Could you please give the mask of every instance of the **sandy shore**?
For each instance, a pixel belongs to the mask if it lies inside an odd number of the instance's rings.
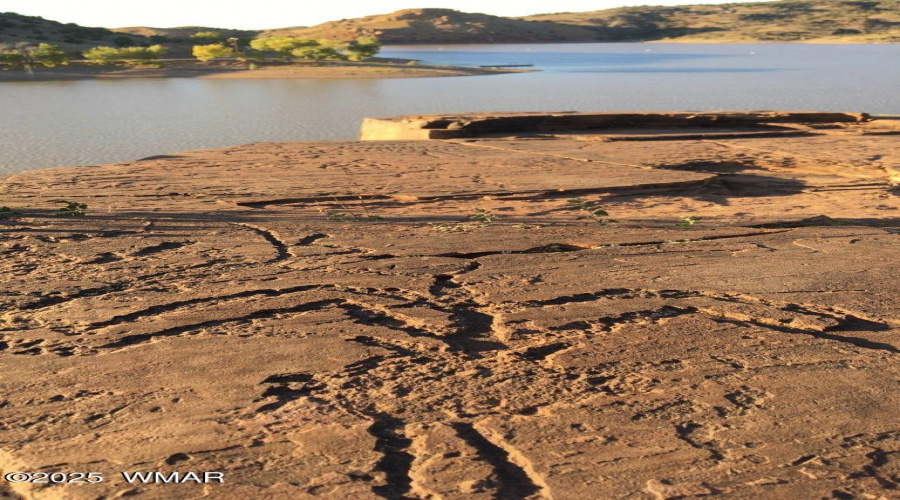
[[[142,78],[193,78],[216,79],[359,79],[408,78],[487,75],[520,72],[515,70],[418,65],[414,66],[384,62],[349,63],[345,62],[280,64],[261,65],[258,69],[248,70],[246,64],[233,61],[202,63],[186,60],[167,61],[165,68],[132,68],[99,66],[77,63],[55,68],[37,68],[32,77],[20,70],[0,71],[0,81],[53,81],[99,79]]]
[[[891,178],[900,166],[895,124],[875,123],[804,126],[802,134],[758,135],[722,128],[716,138],[698,139],[696,131],[590,132],[407,142],[264,143],[168,155],[113,165],[33,171],[5,177],[0,203],[24,212],[0,220],[0,361],[0,470],[102,473],[107,480],[93,484],[0,484],[0,498],[266,499],[433,499],[892,498],[898,483],[900,388],[900,281],[900,198]],[[120,477],[120,471],[221,471],[226,484],[132,484]],[[88,204],[84,217],[54,217],[59,197]],[[598,224],[573,206],[594,201],[616,221]]]

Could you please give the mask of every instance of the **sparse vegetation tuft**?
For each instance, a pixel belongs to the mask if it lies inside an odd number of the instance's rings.
[[[53,203],[59,203],[65,205],[58,209],[56,213],[57,216],[66,217],[76,217],[85,216],[89,205],[74,201],[58,199],[60,200],[52,200]]]
[[[472,214],[468,216],[468,220],[480,223],[485,226],[489,226],[493,224],[497,217],[492,211],[486,209],[480,208],[476,208]]]
[[[579,198],[568,200],[564,209],[571,211],[576,211],[582,213],[575,218],[579,220],[589,219],[599,225],[603,225],[617,221],[607,218],[610,214],[601,207],[599,202],[595,201],[590,201]]]
[[[480,208],[475,208],[472,213],[467,216],[465,220],[457,222],[440,224],[429,224],[430,229],[442,232],[465,232],[475,229],[489,227],[493,225],[498,216],[488,209]]]
[[[676,223],[676,227],[682,227],[686,228],[691,227],[701,220],[701,217],[691,216],[684,216],[680,217],[680,222]]]
[[[385,219],[381,216],[375,215],[367,215],[363,213],[354,212],[350,210],[330,210],[326,212],[326,218],[331,221],[350,222],[373,222]]]

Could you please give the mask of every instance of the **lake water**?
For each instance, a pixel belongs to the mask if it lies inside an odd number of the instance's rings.
[[[542,72],[471,77],[376,80],[245,80],[145,79],[90,81],[0,83],[0,174],[53,166],[103,164],[180,151],[263,141],[341,140],[356,139],[361,118],[417,113],[451,113],[471,111],[582,111],[772,109],[855,111],[900,114],[900,45],[708,44],[522,44],[518,45],[394,46],[383,51],[382,56],[416,58],[430,63],[467,65],[532,64]]]

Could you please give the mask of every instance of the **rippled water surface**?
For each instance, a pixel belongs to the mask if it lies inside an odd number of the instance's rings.
[[[781,109],[853,111],[900,114],[900,45],[708,44],[553,44],[541,45],[394,46],[383,52],[383,56],[416,58],[432,63],[465,65],[532,64],[541,72],[472,77],[377,80],[241,80],[151,79],[0,83],[0,172],[13,172],[53,166],[102,164],[179,151],[263,141],[336,140],[355,139],[362,117],[473,111],[537,111]]]

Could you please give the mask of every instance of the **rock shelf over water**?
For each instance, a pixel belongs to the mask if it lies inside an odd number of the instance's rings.
[[[606,498],[891,498],[900,483],[900,366],[898,142],[898,121],[837,114],[828,120],[774,119],[760,123],[618,124],[600,129],[493,130],[450,139],[425,141],[265,143],[173,154],[126,163],[32,171],[1,178],[0,204],[22,212],[0,218],[0,359],[0,467],[1,471],[102,472],[108,480],[94,484],[0,484],[0,498],[280,499],[321,498],[569,499]],[[222,471],[226,484],[128,484],[119,471]],[[575,200],[597,202],[616,221],[600,225],[569,209]],[[88,204],[86,217],[55,217],[56,198]]]

